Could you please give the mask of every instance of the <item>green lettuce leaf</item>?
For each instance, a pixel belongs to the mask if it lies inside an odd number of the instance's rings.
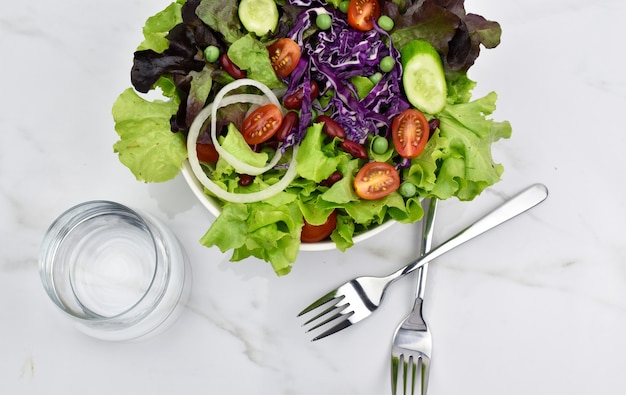
[[[329,177],[337,168],[341,160],[340,156],[337,155],[332,152],[325,152],[323,145],[325,136],[322,132],[322,124],[316,123],[307,129],[307,132],[301,144],[296,157],[298,174],[306,179],[319,183]]]
[[[252,256],[270,262],[276,274],[280,276],[288,274],[291,269],[291,265],[296,259],[300,245],[300,231],[303,225],[302,216],[296,202],[277,206],[261,202],[259,203],[243,204],[229,203],[224,205],[222,212],[199,242],[207,247],[216,246],[223,252],[234,250],[230,261],[239,261]]]
[[[510,137],[512,130],[509,121],[497,122],[486,118],[494,112],[497,95],[492,92],[482,98],[466,103],[451,104],[454,100],[450,100],[449,103],[439,115],[440,126],[430,139],[421,155],[413,159],[409,168],[404,170],[403,175],[405,180],[417,186],[419,196],[446,199],[456,196],[459,200],[472,200],[486,188],[498,182],[503,171],[503,165],[494,163],[491,152],[492,144],[501,139]],[[458,96],[457,100],[467,96],[474,84],[468,79],[463,79],[457,87]],[[407,207],[412,203],[407,200]]]
[[[356,227],[354,222],[350,216],[344,215],[338,215],[337,221],[337,225],[335,229],[330,236],[332,241],[334,241],[340,251],[345,251],[350,248],[354,245],[353,237],[355,232]]]
[[[163,182],[174,178],[179,172],[182,167],[182,163],[187,157],[185,138],[181,133],[173,133],[170,128],[170,117],[177,112],[179,101],[176,97],[168,101],[157,100],[149,101],[140,97],[131,87],[121,94],[113,105],[112,112],[115,123],[115,129],[121,139],[114,146],[114,152],[118,153],[119,159],[124,165],[128,167],[139,181],[152,182]]]
[[[417,187],[419,195],[423,197],[429,196],[436,183],[438,167],[438,161],[442,158],[447,147],[447,141],[445,137],[440,136],[438,128],[435,133],[430,138],[426,145],[422,154],[412,160],[411,165],[408,169],[404,170],[403,175],[405,181],[411,183]]]
[[[402,223],[412,223],[419,220],[423,217],[423,209],[419,203],[419,199],[417,198],[408,199],[406,202],[398,192],[394,192],[388,196],[386,204],[387,208],[387,212],[392,219]]]
[[[472,97],[472,91],[477,83],[469,78],[466,73],[448,73],[446,77],[448,98],[447,96],[447,104],[453,104],[466,103],[470,101]]]
[[[152,50],[158,53],[161,53],[169,48],[169,42],[166,37],[171,29],[182,21],[181,9],[186,0],[179,0],[171,4],[160,12],[147,19],[143,29],[144,41],[138,46],[137,50]]]
[[[258,152],[253,151],[235,125],[231,123],[228,126],[228,130],[226,135],[221,143],[222,148],[244,163],[257,167],[262,167],[266,165],[268,158],[268,154],[265,152]]]
[[[319,195],[315,199],[311,199],[306,201],[302,199],[298,201],[299,207],[305,219],[309,224],[314,225],[321,225],[325,223],[332,212],[334,208],[327,205],[321,205],[319,201]]]
[[[353,159],[339,165],[338,170],[342,173],[343,177],[342,179],[335,183],[327,190],[322,193],[321,198],[324,201],[331,203],[335,203],[336,207],[340,207],[340,205],[360,200],[356,194],[353,187],[354,175],[358,171],[360,164],[357,159]]]
[[[233,249],[239,248],[243,246],[248,236],[248,228],[246,222],[249,216],[248,205],[242,204],[231,203],[223,206],[220,214],[213,223],[210,228],[200,241],[204,246],[217,246],[223,252]]]
[[[281,88],[286,85],[279,80],[272,66],[267,48],[258,40],[254,38],[251,34],[247,34],[233,43],[228,50],[228,57],[241,69],[246,71],[247,77],[263,83],[271,89]]]
[[[377,200],[361,200],[345,204],[344,208],[346,212],[353,220],[357,224],[367,227],[380,224],[384,222],[387,211],[387,202],[390,195],[389,195]]]
[[[441,199],[446,199],[455,195],[459,200],[472,200],[486,188],[498,182],[503,171],[503,165],[494,163],[491,152],[492,143],[501,139],[510,137],[512,130],[510,122],[496,122],[486,117],[494,112],[497,97],[496,93],[492,92],[483,97],[467,103],[449,105],[439,114],[440,124],[440,137],[445,139],[447,147],[441,149],[437,156],[440,163],[440,168],[434,184],[430,193]]]

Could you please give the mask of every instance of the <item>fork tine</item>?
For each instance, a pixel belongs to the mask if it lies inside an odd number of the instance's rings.
[[[345,314],[343,320],[339,321],[331,328],[321,333],[312,339],[311,341],[316,341],[326,337],[346,328],[351,326],[352,322],[349,319],[353,312],[348,313],[350,314]]]
[[[302,326],[306,326],[315,322],[318,321],[315,325],[311,326],[307,331],[307,333],[329,323],[337,318],[349,313],[352,314],[350,311],[344,312],[350,305],[346,303],[344,304],[336,304],[328,308],[307,321]]]
[[[340,299],[332,305],[336,305],[344,296],[336,297],[337,294],[337,290],[334,290],[323,296],[314,302],[299,313],[298,316],[299,317],[317,308],[333,301],[336,299]]]
[[[402,363],[399,363],[398,369],[398,379],[403,383],[404,394],[418,395],[422,395],[426,394],[428,385],[429,371],[430,366],[429,359],[422,356],[411,356],[407,358],[403,356],[401,359]],[[397,385],[397,381],[394,385],[394,392]]]
[[[420,361],[420,357],[410,356],[408,366],[406,366],[406,371],[405,375],[409,378],[405,382],[405,384],[409,383],[409,387],[405,387],[405,394],[409,394],[409,389],[411,395],[415,395],[415,385],[417,380],[417,376],[418,368]],[[422,395],[421,391],[418,395]]]
[[[355,314],[354,311],[347,310],[351,305],[346,299],[346,295],[341,292],[341,288],[338,288],[321,297],[299,313],[298,318],[319,308],[324,308],[323,310],[305,322],[302,326],[307,326],[310,324],[315,324],[306,330],[306,334],[313,331],[332,324],[328,329],[314,337],[311,341],[315,341],[326,337],[352,325],[349,319]]]
[[[319,334],[310,341],[315,341],[321,339],[348,327],[353,324],[348,320],[355,313],[352,311],[346,311],[350,305],[344,294],[339,294],[339,288],[325,295],[300,312],[297,316],[301,316],[311,312],[318,308],[326,308],[306,321],[303,326],[314,324],[305,331],[308,333],[332,323],[333,325],[325,331]]]
[[[430,359],[428,358],[423,358],[422,356],[421,361],[422,362],[421,369],[422,378],[421,383],[421,388],[422,394],[426,394],[428,386],[429,375],[430,363]]]
[[[401,355],[398,357],[394,356],[392,357],[391,374],[394,379],[392,382],[392,395],[396,395],[397,393],[398,383],[401,382],[403,375],[403,370],[400,369],[403,364],[403,356]]]
[[[426,394],[428,384],[429,370],[429,359],[421,356],[409,356],[401,354],[397,357],[393,356],[391,365],[392,375],[395,379],[392,383],[392,394],[396,395],[399,390],[402,394],[421,395]]]
[[[396,379],[393,384],[392,390],[394,395],[400,390],[402,394],[406,395],[410,394],[415,395],[415,384],[417,367],[417,363],[415,357],[410,355],[401,354],[398,358],[394,358],[395,367],[396,371],[394,371]]]
[[[330,328],[316,336],[312,341],[318,340],[346,328],[352,324],[348,319],[355,313],[352,311],[345,311],[350,305],[346,303],[346,304],[332,307],[319,314],[302,325],[304,326],[314,322],[319,319],[326,317],[326,318],[309,328],[306,332],[308,333],[315,330],[332,323],[333,324]]]

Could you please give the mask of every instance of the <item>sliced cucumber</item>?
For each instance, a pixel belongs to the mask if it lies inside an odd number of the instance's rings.
[[[406,44],[401,51],[401,60],[403,68],[402,82],[407,98],[412,105],[423,112],[430,114],[438,114],[445,106],[447,98],[447,87],[441,57],[432,45],[425,41],[419,40],[415,40]]]
[[[256,34],[257,36],[261,37],[275,30],[278,23],[279,15],[276,3],[274,0],[241,0],[238,9],[239,18],[245,29]]]

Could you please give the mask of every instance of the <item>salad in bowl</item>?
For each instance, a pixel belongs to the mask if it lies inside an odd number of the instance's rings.
[[[178,0],[147,20],[143,31],[145,39],[135,51],[130,86],[117,98],[112,111],[119,139],[113,149],[140,182],[164,182],[182,173],[196,195],[216,218],[199,242],[232,253],[232,262],[252,256],[269,262],[277,275],[288,274],[300,250],[335,248],[345,251],[367,235],[378,232],[395,222],[411,223],[422,219],[421,198],[470,200],[501,179],[503,166],[492,161],[491,143],[511,135],[510,123],[488,118],[495,111],[496,93],[475,99],[471,93],[476,84],[466,74],[479,55],[480,47],[492,48],[500,44],[500,24],[466,12],[463,0],[359,0],[341,1],[297,0]]]

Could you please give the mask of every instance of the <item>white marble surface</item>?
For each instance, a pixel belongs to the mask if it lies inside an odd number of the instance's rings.
[[[142,185],[119,163],[110,146],[117,140],[109,110],[117,95],[128,86],[132,52],[139,41],[144,20],[168,4],[169,0],[53,1],[35,0],[0,4],[0,73],[3,94],[0,99],[0,394],[350,394],[369,395],[390,393],[388,358],[392,333],[411,305],[412,279],[404,279],[392,288],[381,310],[368,320],[320,342],[311,343],[294,315],[315,297],[356,274],[387,273],[415,255],[416,226],[396,226],[374,240],[346,252],[303,252],[289,277],[276,278],[267,265],[252,260],[232,265],[218,250],[201,247],[197,241],[213,219],[194,199],[181,177],[166,184]],[[550,189],[549,199],[529,213],[439,259],[431,268],[424,309],[435,340],[430,394],[523,395],[533,394],[610,395],[626,393],[626,359],[626,244],[622,227],[626,212],[623,204],[626,91],[623,21],[626,5],[622,0],[495,1],[466,0],[466,8],[503,24],[502,46],[482,54],[470,75],[479,82],[476,95],[494,90],[500,93],[496,118],[512,121],[514,137],[495,146],[494,157],[506,167],[503,181],[473,202],[444,201],[436,228],[436,242],[440,242],[506,198],[534,182],[544,182]],[[81,335],[61,316],[44,294],[37,272],[37,252],[44,230],[59,213],[75,203],[93,199],[112,199],[152,213],[164,220],[181,238],[192,260],[194,280],[190,301],[178,322],[159,337],[136,343],[104,343]]]

